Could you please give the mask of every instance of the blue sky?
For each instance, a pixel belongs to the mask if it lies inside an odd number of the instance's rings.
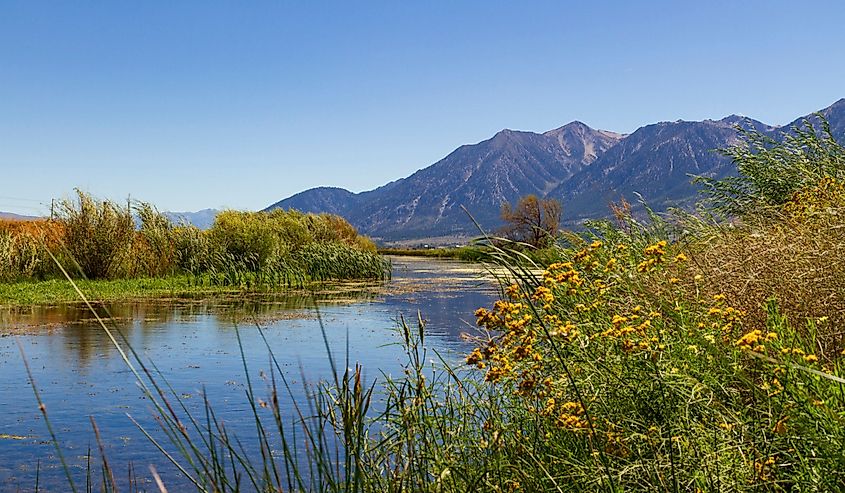
[[[44,204],[79,187],[102,197],[124,200],[127,195],[152,202],[166,210],[195,210],[208,207],[258,209],[299,191],[319,185],[340,186],[355,191],[371,189],[433,163],[461,144],[483,141],[502,128],[544,131],[577,119],[597,128],[626,132],[659,120],[719,118],[733,112],[779,125],[845,97],[845,2],[760,1],[570,2],[166,2],[0,2],[0,210],[27,213],[44,212]]]

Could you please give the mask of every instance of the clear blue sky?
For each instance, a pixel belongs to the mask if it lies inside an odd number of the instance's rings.
[[[370,189],[431,164],[460,145],[486,139],[502,128],[544,131],[577,119],[594,127],[624,132],[658,120],[719,118],[733,112],[779,125],[845,97],[845,1],[673,1],[661,2],[517,2],[513,1],[445,2],[123,2],[89,1],[71,2],[3,1],[0,11],[0,210],[32,213],[78,186],[100,196],[124,200],[127,195],[151,201],[166,210],[195,210],[207,207],[258,209],[301,190],[320,185],[340,186],[355,191]]]

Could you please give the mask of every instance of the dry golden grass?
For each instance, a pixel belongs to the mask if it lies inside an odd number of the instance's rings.
[[[707,295],[725,294],[734,301],[735,306],[747,312],[749,325],[766,327],[766,300],[775,298],[781,312],[796,329],[811,331],[809,321],[817,326],[816,341],[819,356],[828,360],[842,351],[845,331],[845,214],[845,190],[842,183],[827,178],[817,186],[796,194],[790,202],[770,216],[721,231],[699,241],[690,248],[691,264],[696,274],[702,275],[702,282],[685,284],[692,295],[695,289],[704,289]]]
[[[28,236],[34,239],[38,239],[42,238],[50,244],[51,244],[64,236],[63,226],[60,222],[43,219],[35,220],[26,220],[0,219],[0,233],[7,233],[15,237]]]

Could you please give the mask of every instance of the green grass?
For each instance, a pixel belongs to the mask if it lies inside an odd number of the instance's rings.
[[[383,255],[408,256],[417,257],[449,259],[453,259],[476,262],[479,261],[489,260],[490,249],[485,247],[467,246],[463,247],[452,247],[421,249],[384,248],[379,249],[379,253]]]
[[[83,292],[92,300],[111,301],[168,297],[183,297],[207,294],[220,294],[240,293],[244,291],[229,286],[209,285],[197,285],[191,276],[172,276],[174,277],[112,280],[79,280],[75,281]],[[54,279],[43,281],[24,281],[12,283],[0,283],[0,306],[17,306],[79,302],[79,296],[67,280]]]

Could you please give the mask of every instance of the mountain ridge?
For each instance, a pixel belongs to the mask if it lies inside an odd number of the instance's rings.
[[[688,175],[722,178],[736,173],[734,163],[714,150],[739,142],[736,124],[775,136],[816,113],[809,113],[784,126],[775,126],[735,114],[716,120],[660,122],[645,125],[628,134],[596,129],[576,120],[542,133],[505,129],[480,142],[460,146],[440,160],[409,175],[372,190],[356,193],[337,187],[319,187],[303,191],[275,203],[264,209],[293,208],[308,212],[329,212],[343,216],[363,233],[384,241],[437,236],[473,236],[479,231],[461,206],[487,231],[498,228],[500,205],[530,193],[562,200],[566,222],[571,225],[589,218],[607,217],[610,213],[608,203],[624,198],[630,200],[640,193],[656,211],[671,206],[688,206],[696,199],[697,191]],[[845,142],[845,102],[845,97],[820,111],[830,122],[834,137]]]

